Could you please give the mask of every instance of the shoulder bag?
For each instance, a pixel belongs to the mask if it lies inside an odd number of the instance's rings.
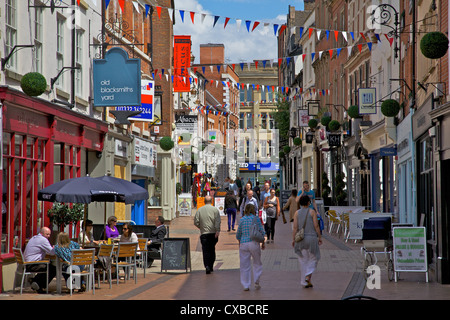
[[[297,242],[299,242],[303,240],[304,238],[304,230],[306,223],[307,217],[309,216],[307,216],[309,212],[309,210],[308,209],[307,215],[306,215],[304,223],[302,228],[298,230],[296,234],[295,235],[294,241]]]
[[[265,233],[260,230],[258,223],[258,218],[259,217],[255,216],[252,222],[250,229],[250,239],[259,243],[263,243],[265,239]]]

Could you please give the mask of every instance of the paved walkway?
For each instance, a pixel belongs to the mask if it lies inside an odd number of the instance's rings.
[[[298,259],[291,245],[292,233],[290,223],[283,224],[280,218],[276,224],[275,242],[268,244],[262,254],[263,272],[260,290],[243,291],[240,282],[238,244],[235,237],[236,231],[227,232],[226,216],[222,218],[222,229],[216,249],[217,255],[214,273],[206,275],[203,266],[199,232],[193,225],[193,217],[180,217],[172,221],[170,228],[170,237],[190,237],[192,272],[188,273],[178,272],[160,273],[160,261],[156,260],[144,279],[142,270],[139,271],[137,285],[133,279],[118,285],[114,283],[111,290],[106,282],[95,290],[95,296],[91,292],[75,293],[72,297],[64,290],[62,295],[50,294],[36,294],[27,288],[22,296],[8,292],[0,295],[0,300],[145,300],[315,300],[337,300],[357,294],[362,294],[384,300],[409,299],[450,299],[450,286],[433,283],[426,283],[424,274],[402,274],[398,283],[388,281],[386,272],[382,269],[381,289],[368,290],[365,286],[365,281],[362,275],[362,256],[360,251],[361,245],[350,242],[344,242],[341,235],[324,233],[324,242],[321,248],[321,256],[316,273],[312,277],[313,288],[307,289],[301,287]],[[55,281],[53,281],[49,289],[54,292]]]

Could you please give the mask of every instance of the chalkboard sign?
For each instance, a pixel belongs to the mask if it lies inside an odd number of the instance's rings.
[[[189,238],[163,238],[162,248],[161,267],[161,272],[171,270],[186,270],[186,272],[192,271],[191,270],[190,247]]]

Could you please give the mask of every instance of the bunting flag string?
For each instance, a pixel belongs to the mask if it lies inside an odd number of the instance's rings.
[[[371,42],[361,43],[353,45],[343,47],[333,48],[316,52],[306,53],[294,56],[278,58],[278,65],[280,65],[285,61],[287,65],[292,61],[296,62],[301,55],[303,63],[308,55],[311,57],[311,61],[312,63],[317,56],[321,59],[324,53],[328,53],[331,59],[335,52],[338,58],[343,48],[347,48],[348,52],[348,55],[351,55],[352,49],[357,46],[359,52],[363,51],[362,50],[363,46],[367,46],[370,52],[372,51],[374,43],[376,44],[381,41],[381,39],[377,42]],[[199,67],[204,75],[206,72],[206,68],[208,65],[212,74],[215,66],[219,75],[221,68],[225,71],[227,67],[231,66],[234,72],[236,65],[243,71],[246,64],[249,71],[251,67],[252,62],[257,70],[259,65],[260,61],[265,69],[268,61],[273,68],[273,63],[275,59],[255,59],[254,61],[248,62],[231,63],[223,64],[205,64],[194,66],[187,69],[194,69],[195,73]],[[168,69],[177,70],[176,68],[165,68]],[[388,38],[388,40],[393,40],[393,38]],[[390,45],[392,45],[392,41],[389,41]]]
[[[319,40],[322,32],[325,32],[327,41],[329,40],[330,34],[334,34],[335,39],[337,42],[340,34],[342,36],[347,43],[349,33],[353,41],[355,40],[355,33],[360,34],[362,39],[368,43],[366,35],[362,32],[327,29],[321,29],[313,27],[308,27],[307,30],[309,38],[310,38],[314,32]],[[195,12],[196,11],[188,11],[190,16],[191,23],[196,25],[195,15],[201,15],[200,23],[204,23],[206,16],[212,17],[212,28],[214,28],[218,22],[223,18],[224,24],[224,30],[232,18],[218,15]],[[166,10],[171,20],[174,18],[173,11],[178,11],[182,23],[185,23],[185,12],[188,10],[177,9],[161,6],[153,6],[145,3],[145,16],[147,17],[151,7],[156,8],[158,18],[161,19],[162,8]],[[287,26],[284,24],[280,25],[275,23],[263,22],[264,28],[268,28],[272,24],[274,37],[284,32]],[[248,32],[253,32],[261,23],[261,21],[244,20]],[[305,27],[303,26],[293,26],[293,31],[294,33],[298,28],[300,37],[303,38]],[[123,14],[124,8],[125,0],[117,0]],[[241,23],[243,19],[235,18],[237,30],[239,31]],[[380,34],[385,36],[391,42],[394,38],[389,38],[388,34],[384,33],[374,34],[378,39]],[[132,1],[136,9],[139,12],[137,1]],[[107,9],[111,0],[104,0]],[[77,0],[78,4],[81,0]]]

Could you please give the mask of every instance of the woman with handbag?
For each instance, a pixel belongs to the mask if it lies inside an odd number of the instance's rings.
[[[270,191],[270,196],[266,197],[264,201],[264,205],[263,206],[266,212],[266,218],[265,229],[267,236],[267,242],[274,242],[275,225],[276,221],[279,216],[281,211],[278,197],[276,197],[275,189],[271,188]]]
[[[262,272],[261,249],[265,250],[264,237],[264,230],[260,220],[256,215],[255,205],[247,204],[244,209],[243,216],[240,221],[236,235],[236,237],[239,242],[240,272],[240,279],[245,291],[248,291],[251,283],[252,275],[252,263],[253,265],[253,274],[255,289],[260,289],[260,279]],[[255,240],[252,230],[255,225],[260,237],[259,242]]]
[[[299,260],[301,272],[301,285],[307,288],[312,287],[311,280],[312,273],[315,271],[318,262],[320,258],[320,251],[319,247],[322,243],[322,238],[318,222],[316,210],[309,208],[310,202],[310,198],[307,196],[301,196],[299,202],[301,207],[294,216],[293,245],[295,252],[299,257]]]

